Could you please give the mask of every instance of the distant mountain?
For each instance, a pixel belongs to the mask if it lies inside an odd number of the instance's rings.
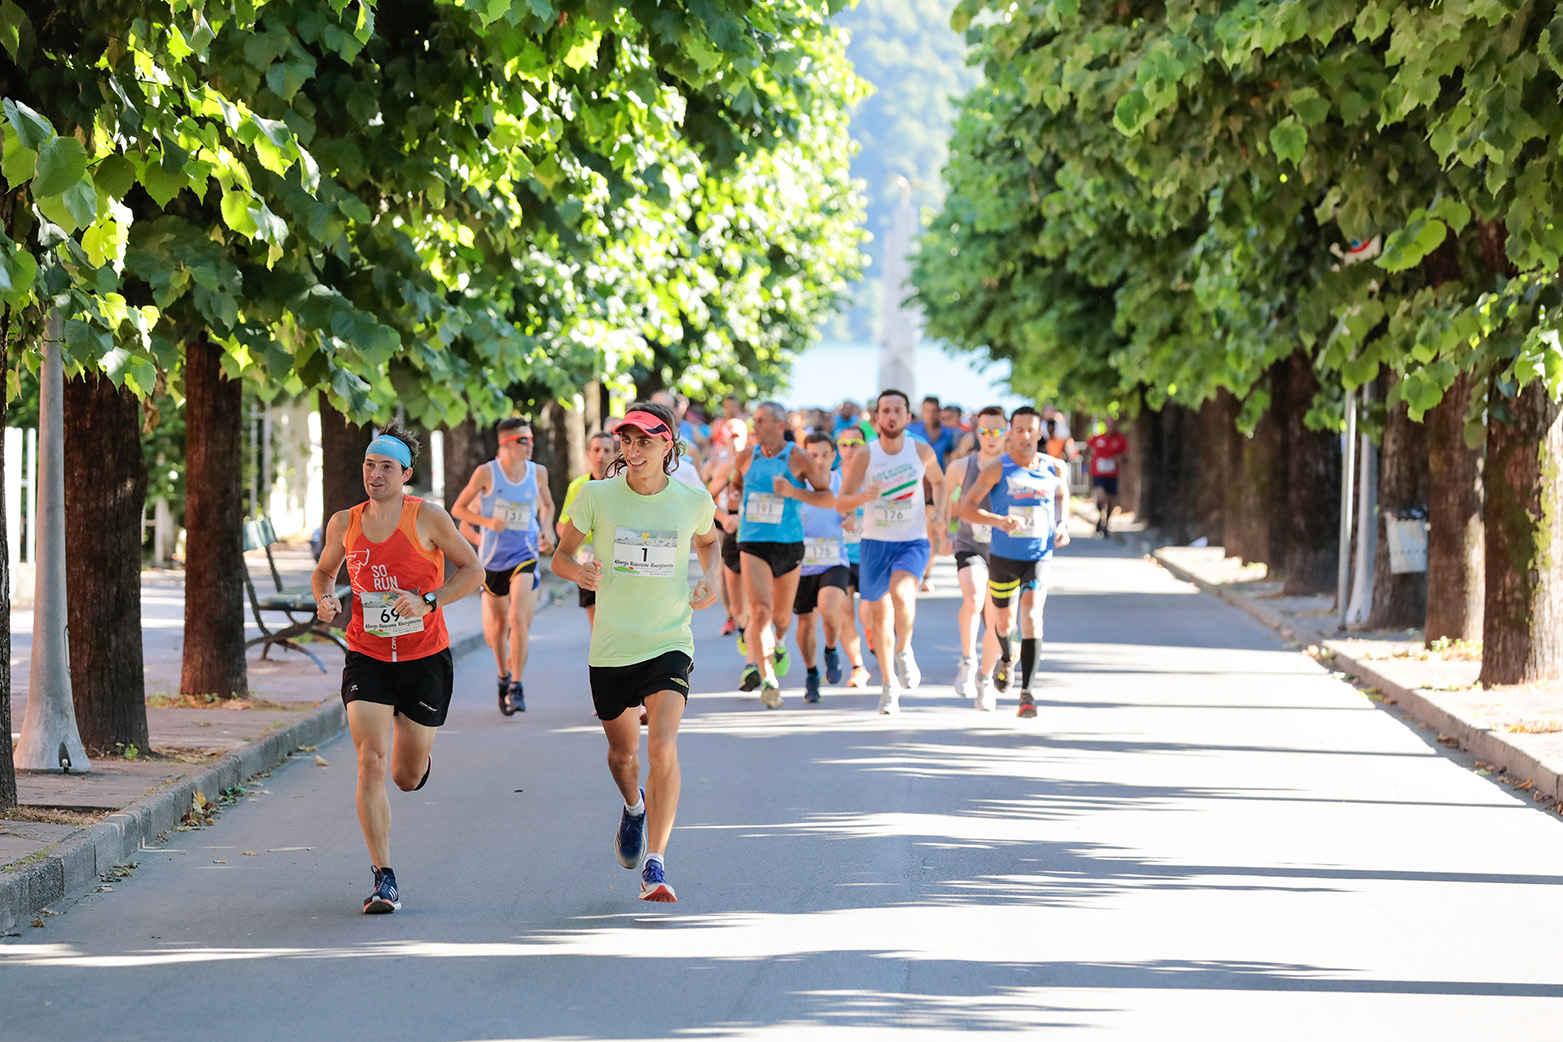
[[[836,17],[836,23],[852,33],[847,52],[859,76],[875,86],[875,93],[859,105],[852,115],[851,132],[861,147],[852,164],[852,174],[867,183],[867,229],[875,238],[864,247],[873,261],[861,282],[853,288],[853,299],[823,330],[827,340],[874,341],[877,335],[884,234],[900,194],[893,180],[899,174],[915,182],[914,205],[938,208],[943,194],[941,176],[958,100],[980,81],[980,70],[965,66],[965,39],[949,27],[954,0],[862,0]]]

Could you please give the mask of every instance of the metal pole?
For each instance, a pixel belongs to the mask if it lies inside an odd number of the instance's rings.
[[[39,443],[36,586],[28,697],[20,739],[14,754],[16,769],[86,773],[92,769],[80,739],[74,713],[69,664],[63,486],[63,370],[60,352],[63,324],[57,308],[48,315],[43,347],[43,363],[40,375]]]
[[[1349,601],[1346,623],[1348,627],[1362,627],[1371,614],[1377,533],[1376,497],[1378,478],[1378,448],[1364,432],[1359,439],[1359,456],[1361,463],[1356,524],[1358,550],[1355,563],[1353,587]],[[1371,400],[1371,390],[1367,385],[1362,390],[1362,403],[1365,407]]]
[[[1354,499],[1353,494],[1356,460],[1356,390],[1351,389],[1346,392],[1345,411],[1344,455],[1340,497],[1339,544],[1339,558],[1337,582],[1337,598],[1338,628],[1345,629],[1350,575]]]

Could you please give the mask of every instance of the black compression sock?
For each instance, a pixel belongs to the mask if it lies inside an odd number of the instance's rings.
[[[1001,660],[1007,663],[1013,661],[1013,652],[1012,633],[997,635]]]
[[[1036,661],[1037,645],[1037,638],[1022,638],[1020,659],[1021,667],[1021,686],[1023,690],[1029,690],[1031,678]]]

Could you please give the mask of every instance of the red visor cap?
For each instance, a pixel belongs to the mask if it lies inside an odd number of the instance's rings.
[[[659,436],[669,443],[673,441],[672,433],[667,425],[653,414],[640,410],[636,410],[629,413],[613,427],[612,432],[616,434],[628,427],[636,428],[650,435]]]

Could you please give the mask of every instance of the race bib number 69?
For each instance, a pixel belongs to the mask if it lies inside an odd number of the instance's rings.
[[[365,633],[378,637],[389,638],[422,632],[424,628],[424,617],[405,618],[396,611],[395,604],[399,594],[394,591],[354,591],[362,606]]]

